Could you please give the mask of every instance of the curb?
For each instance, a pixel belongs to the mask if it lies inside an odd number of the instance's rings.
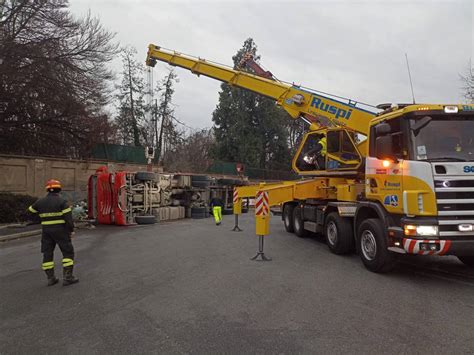
[[[10,241],[11,240],[29,237],[39,235],[42,233],[41,228],[40,230],[36,230],[32,231],[24,232],[17,233],[4,236],[0,236],[0,242]]]
[[[41,227],[40,229],[35,230],[31,231],[17,233],[3,236],[0,236],[0,243],[12,240],[41,235],[42,231]],[[80,229],[85,227],[89,224],[86,222],[80,221],[75,223],[76,228]]]

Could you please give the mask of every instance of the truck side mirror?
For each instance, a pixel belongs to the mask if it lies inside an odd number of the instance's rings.
[[[396,162],[398,160],[393,151],[393,136],[389,135],[385,135],[376,138],[376,158],[381,160],[390,159]]]

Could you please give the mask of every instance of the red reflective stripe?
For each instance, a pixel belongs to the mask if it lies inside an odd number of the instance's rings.
[[[268,193],[266,192],[258,192],[257,194],[256,207],[256,215],[268,215],[269,213]]]
[[[256,206],[255,204],[256,211],[255,215],[261,215],[261,210],[263,203],[262,192],[258,191],[260,192],[257,192],[256,201]]]
[[[446,240],[443,248],[440,252],[439,255],[444,255],[449,249],[451,245],[451,240]]]
[[[409,239],[405,238],[403,238],[403,246],[406,252],[410,251],[409,250],[409,243],[410,243]]]

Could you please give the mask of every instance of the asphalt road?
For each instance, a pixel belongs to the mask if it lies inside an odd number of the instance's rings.
[[[39,238],[7,242],[0,244],[0,353],[293,353],[474,353],[474,271],[467,269],[453,257],[407,258],[392,274],[380,275],[367,272],[356,255],[344,257],[333,255],[318,238],[300,239],[285,232],[279,217],[273,217],[270,237],[266,239],[265,252],[274,259],[270,262],[255,262],[248,259],[255,254],[258,244],[254,231],[253,215],[248,214],[241,221],[244,232],[231,232],[234,216],[225,216],[223,225],[216,227],[211,220],[187,220],[158,224],[154,226],[119,227],[103,226],[91,231],[80,231],[74,241],[77,253],[76,268],[80,283],[69,287],[45,287],[45,278],[40,268]],[[57,266],[61,259],[57,250]]]

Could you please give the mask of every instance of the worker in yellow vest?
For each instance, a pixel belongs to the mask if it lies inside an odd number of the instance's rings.
[[[325,170],[325,162],[327,151],[327,142],[325,134],[318,142],[314,148],[310,150],[304,155],[303,159],[307,164],[312,165],[318,170]]]
[[[222,213],[223,203],[221,199],[217,197],[214,196],[211,200],[210,202],[210,206],[212,209],[212,210],[215,220],[216,225],[220,225],[222,221]]]

